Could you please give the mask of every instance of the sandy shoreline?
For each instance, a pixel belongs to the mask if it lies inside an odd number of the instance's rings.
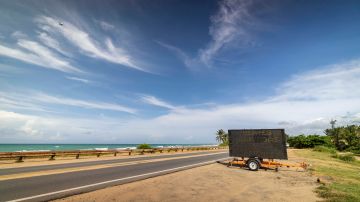
[[[229,168],[220,164],[209,165],[178,172],[162,176],[108,188],[57,200],[70,202],[81,201],[253,201],[317,201],[321,200],[316,195],[313,190],[317,187],[316,178],[310,176],[309,172],[300,172],[293,169],[283,169],[279,172],[261,170],[257,172],[253,172],[235,167]],[[289,154],[289,159],[295,161],[299,160],[290,149]]]

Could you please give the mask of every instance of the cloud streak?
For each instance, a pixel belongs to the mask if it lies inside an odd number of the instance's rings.
[[[29,110],[40,111],[51,111],[47,109],[50,109],[54,107],[45,104],[52,104],[59,105],[70,106],[88,109],[94,109],[115,111],[128,113],[131,114],[136,114],[137,110],[135,109],[118,104],[105,102],[93,101],[77,99],[72,98],[55,96],[43,93],[42,92],[28,93],[25,92],[20,94],[12,93],[0,93],[0,108],[7,109],[16,109],[21,108]],[[54,112],[59,111],[54,108]]]
[[[214,58],[225,48],[229,45],[233,45],[235,42],[239,42],[246,43],[250,41],[250,34],[248,30],[249,27],[254,24],[254,19],[249,10],[254,5],[253,1],[247,0],[223,0],[219,2],[219,8],[216,14],[210,17],[211,24],[209,28],[209,34],[211,38],[210,42],[203,48],[199,49],[197,56],[191,57],[179,48],[163,42],[156,42],[160,45],[166,48],[175,53],[178,58],[189,68],[196,69],[201,66],[212,67]]]
[[[165,108],[170,109],[176,109],[176,107],[160,99],[153,96],[147,95],[143,95],[145,96],[142,96],[141,100],[146,103],[152,105]]]
[[[19,48],[10,48],[6,46],[0,44],[0,55],[18,60],[46,68],[50,69],[54,69],[60,71],[68,73],[83,73],[83,71],[76,67],[70,64],[65,58],[61,57],[50,50],[46,47],[42,45],[37,42],[25,39],[20,39],[16,42]]]
[[[90,80],[85,79],[77,77],[71,77],[70,76],[66,77],[67,79],[80,82],[87,84],[91,82]]]
[[[131,114],[135,114],[137,110],[117,104],[101,102],[89,101],[75,99],[62,97],[58,97],[49,95],[42,93],[38,93],[32,98],[35,100],[45,103],[57,104],[64,105],[72,106],[90,109],[95,109],[110,110],[115,111],[126,112]]]
[[[89,57],[100,59],[113,63],[121,65],[143,71],[147,71],[139,66],[131,56],[122,48],[115,46],[110,38],[105,38],[103,42],[98,41],[93,38],[86,32],[81,29],[70,22],[52,17],[45,16],[41,16],[36,18],[39,28],[46,32],[48,32],[56,34],[60,34],[66,39],[73,45],[78,48],[81,52]],[[101,46],[100,44],[105,44],[105,46]],[[60,21],[62,25],[59,24]]]
[[[48,34],[44,32],[40,32],[38,35],[39,40],[44,44],[49,47],[55,50],[63,55],[68,57],[72,57],[71,53],[70,52],[63,49],[58,41],[50,36]]]

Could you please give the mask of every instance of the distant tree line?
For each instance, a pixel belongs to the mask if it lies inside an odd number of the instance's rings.
[[[287,138],[287,141],[290,147],[299,148],[312,148],[319,145],[328,147],[332,147],[340,151],[351,151],[355,153],[360,153],[360,125],[351,125],[336,127],[332,123],[332,128],[324,130],[325,135],[309,135],[305,136],[305,135],[292,136]]]
[[[308,135],[300,134],[302,135],[294,136],[287,136],[287,142],[291,148],[292,147],[301,149],[304,148],[313,148],[313,147],[321,145],[330,147],[332,146],[331,139],[329,136],[312,135]]]

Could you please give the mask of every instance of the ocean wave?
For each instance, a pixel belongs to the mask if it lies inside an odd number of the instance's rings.
[[[95,150],[103,151],[107,151],[109,149],[107,148],[95,148]]]
[[[15,151],[18,152],[47,152],[52,150],[18,150],[20,151]]]
[[[116,148],[116,150],[129,150],[136,149],[136,147],[124,147],[120,148]]]

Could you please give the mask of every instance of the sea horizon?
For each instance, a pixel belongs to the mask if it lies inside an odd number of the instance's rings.
[[[82,143],[78,144],[64,143],[60,144],[46,143],[35,143],[37,144],[27,143],[22,144],[20,143],[11,143],[5,144],[1,143],[0,146],[0,152],[16,152],[39,151],[51,151],[74,150],[99,150],[120,149],[118,150],[125,149],[136,149],[136,146],[143,143],[131,144],[90,144]],[[213,143],[193,144],[148,144],[155,148],[172,147],[197,146],[202,146],[217,145]]]

